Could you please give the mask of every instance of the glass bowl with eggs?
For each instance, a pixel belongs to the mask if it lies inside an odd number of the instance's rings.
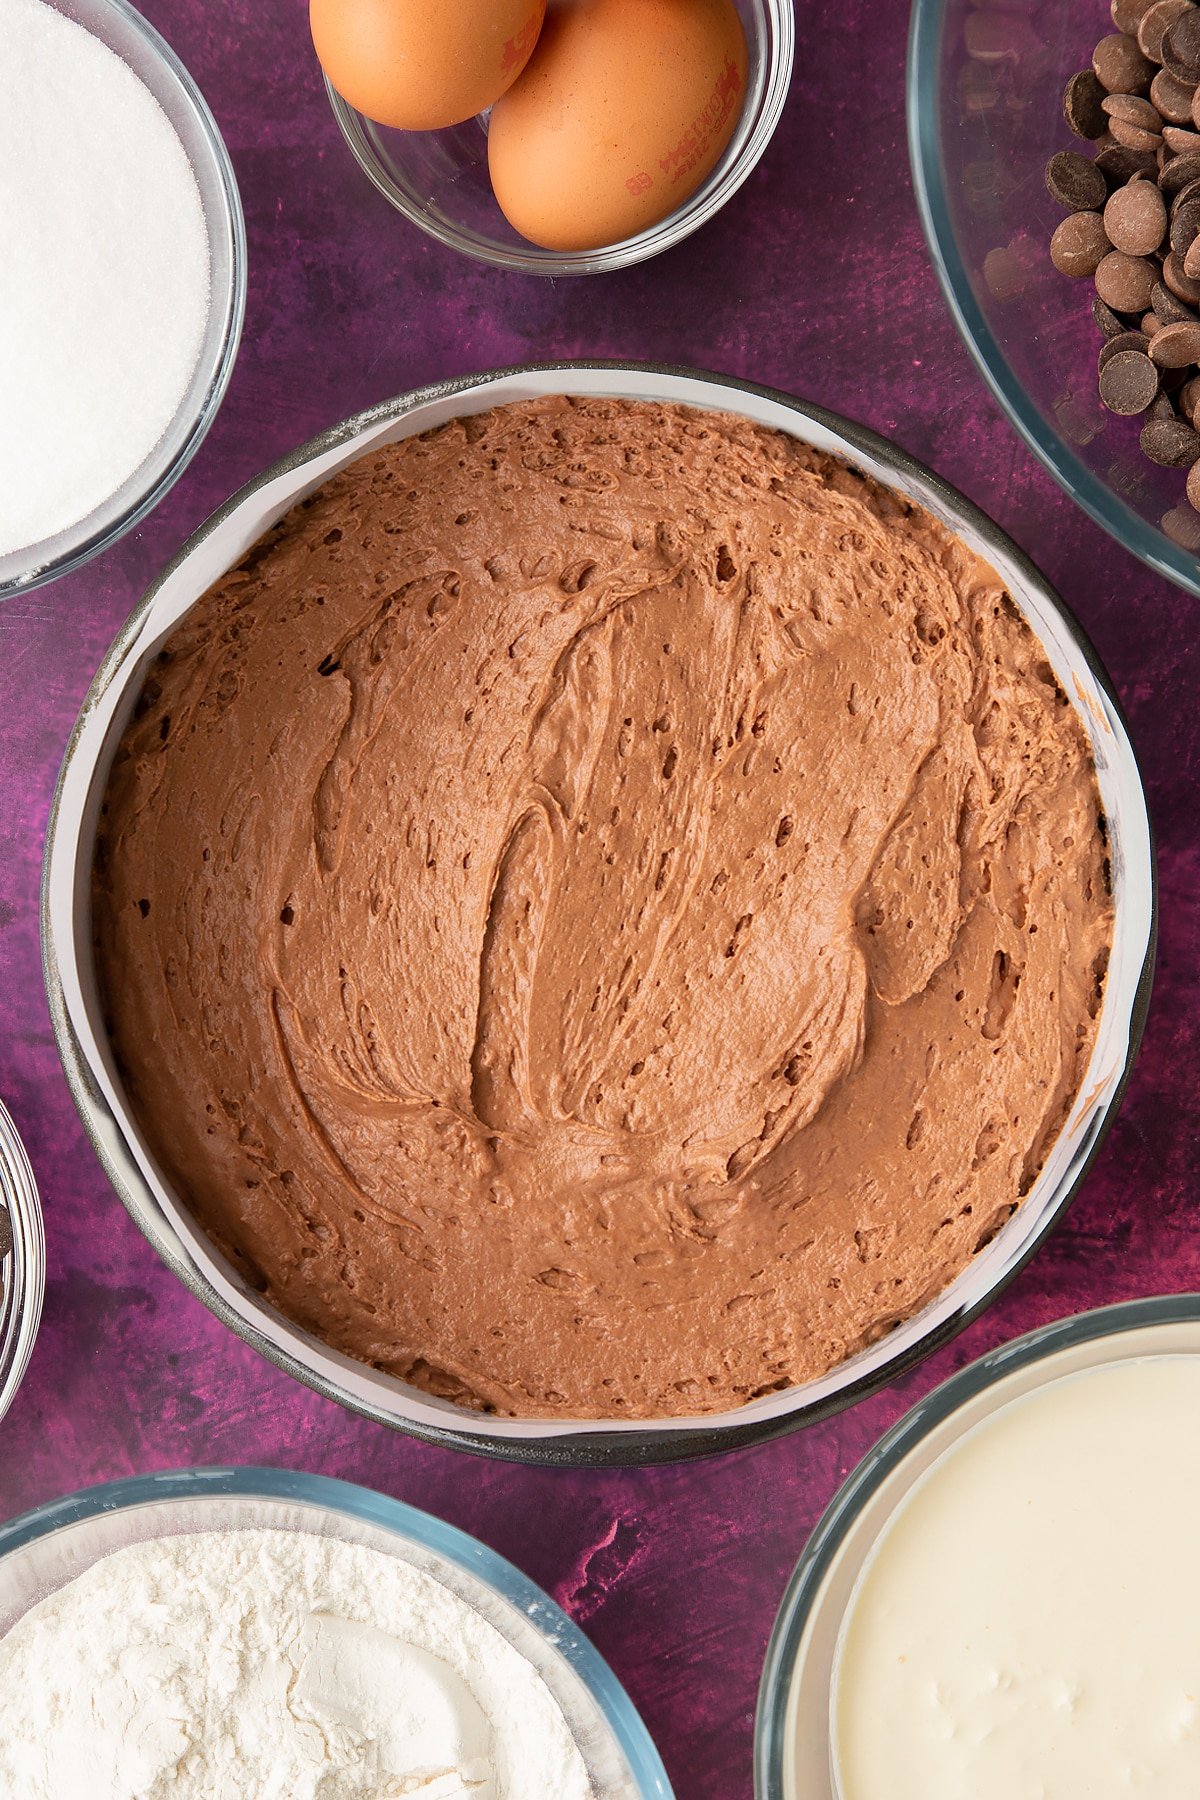
[[[313,36],[335,117],[361,169],[396,209],[438,241],[486,263],[546,276],[592,274],[625,267],[669,249],[706,223],[742,185],[760,159],[779,121],[795,55],[791,0],[563,0],[467,0],[434,16],[416,0],[397,6],[311,0]]]

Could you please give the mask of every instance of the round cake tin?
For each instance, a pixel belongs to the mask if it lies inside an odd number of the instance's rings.
[[[672,1791],[658,1753],[631,1701],[601,1656],[562,1610],[518,1569],[473,1537],[390,1497],[340,1480],[266,1468],[213,1468],[165,1472],[96,1486],[46,1504],[0,1527],[0,1637],[30,1608],[110,1554],[134,1544],[168,1536],[251,1529],[302,1532],[361,1546],[402,1560],[430,1574],[482,1616],[534,1667],[559,1705],[587,1766],[596,1800],[672,1800]]]
[[[405,132],[381,126],[354,109],[326,82],[335,118],[358,164],[393,207],[439,242],[484,262],[526,273],[554,276],[599,273],[631,265],[671,248],[710,220],[751,174],[773,135],[787,95],[794,58],[795,27],[792,0],[735,0],[748,44],[748,71],[744,109],[727,150],[699,188],[665,219],[631,238],[592,251],[564,252],[541,249],[524,239],[508,224],[495,199],[487,171],[486,115],[443,131]]]
[[[1137,1358],[1200,1354],[1200,1294],[1150,1298],[1103,1308],[1052,1323],[997,1348],[955,1375],[914,1406],[868,1453],[842,1486],[817,1526],[791,1578],[774,1625],[760,1686],[755,1729],[755,1800],[839,1800],[831,1753],[831,1700],[841,1629],[857,1580],[888,1522],[930,1466],[970,1431],[1009,1402],[1068,1375]]]
[[[185,469],[207,433],[226,391],[237,352],[246,301],[246,242],[243,215],[232,164],[212,114],[193,79],[168,44],[126,0],[46,0],[114,52],[152,94],[180,140],[197,183],[208,237],[210,305],[204,340],[187,390],[162,438],[122,486],[85,517],[48,539],[0,556],[0,598],[48,582],[84,563],[119,539],[157,505]]]
[[[29,1161],[10,1115],[0,1103],[0,1419],[9,1408],[27,1368],[40,1322],[45,1280],[45,1246],[42,1216],[36,1184]]]
[[[1064,214],[1047,192],[1043,171],[1051,154],[1074,147],[1090,154],[1064,123],[1063,92],[1069,77],[1088,67],[1096,41],[1113,28],[1106,7],[975,5],[972,0],[913,0],[907,71],[908,136],[915,192],[934,267],[959,330],[1003,411],[1042,463],[1089,516],[1141,560],[1194,593],[1200,593],[1200,518],[1185,501],[1183,469],[1162,469],[1144,457],[1138,441],[1143,418],[1118,418],[1099,403],[1095,360],[1103,341],[1092,320],[1090,281],[1066,279],[1051,265],[1048,240]]]
[[[834,415],[772,390],[706,374],[631,364],[554,363],[461,378],[382,404],[311,441],[246,487],[201,528],[142,600],[109,652],[83,705],[62,769],[49,828],[43,886],[43,944],[45,973],[57,1042],[79,1109],[106,1170],[141,1229],[189,1288],[264,1354],[322,1392],[372,1417],[438,1442],[524,1461],[603,1464],[676,1459],[738,1447],[814,1421],[878,1388],[953,1335],[998,1292],[1059,1218],[1089,1168],[1126,1081],[1149,1001],[1157,894],[1150,831],[1141,779],[1120,707],[1090,644],[1043,578],[993,523],[946,484],[889,443]],[[99,1010],[91,960],[90,875],[97,815],[116,743],[159,643],[191,606],[286,510],[367,449],[498,404],[562,393],[664,401],[736,413],[837,455],[925,508],[992,564],[1039,638],[1090,739],[1108,826],[1116,933],[1092,1057],[1067,1121],[1025,1201],[957,1279],[918,1314],[819,1379],[712,1416],[651,1420],[515,1420],[472,1413],[332,1351],[266,1305],[218,1254],[164,1178],[144,1144],[113,1063]]]

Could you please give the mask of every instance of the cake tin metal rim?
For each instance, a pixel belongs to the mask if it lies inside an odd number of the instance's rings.
[[[1118,697],[1084,629],[1041,572],[986,514],[908,453],[869,430],[832,412],[762,384],[681,366],[620,360],[566,359],[522,364],[455,377],[376,404],[313,437],[244,485],[197,529],[146,591],[115,638],[85,698],[64,755],[48,819],[41,894],[42,960],[53,1030],[73,1098],[98,1157],[124,1205],[163,1260],[207,1308],[270,1361],[321,1394],[373,1420],[435,1444],[535,1466],[616,1466],[684,1461],[766,1442],[838,1412],[886,1386],[957,1335],[997,1298],[1061,1219],[1094,1162],[1122,1100],[1142,1037],[1152,984],[1158,921],[1158,873],[1141,769]],[[399,1417],[354,1396],[262,1335],[224,1300],[165,1230],[155,1208],[133,1192],[107,1152],[97,1121],[113,1117],[94,1084],[69,1019],[50,924],[49,872],[57,837],[62,791],[88,717],[116,674],[164,583],[231,514],[259,489],[377,426],[439,400],[528,375],[632,374],[688,380],[772,402],[838,437],[851,448],[922,485],[989,550],[1015,565],[1031,586],[1050,601],[1126,733],[1149,839],[1149,931],[1130,1010],[1129,1033],[1120,1078],[1068,1182],[1021,1251],[978,1298],[959,1307],[880,1367],[851,1379],[834,1392],[768,1420],[715,1426],[703,1420],[665,1432],[653,1422],[617,1434],[584,1426],[552,1437],[492,1437],[455,1424],[444,1426]]]
[[[37,1336],[44,1299],[46,1256],[44,1226],[37,1184],[25,1148],[9,1112],[0,1101],[0,1194],[4,1198],[12,1232],[9,1281],[0,1292],[0,1420],[9,1409],[27,1370]]]
[[[223,1498],[317,1506],[328,1515],[358,1519],[415,1543],[479,1581],[524,1616],[552,1649],[558,1652],[588,1692],[617,1743],[638,1786],[641,1800],[673,1800],[673,1789],[650,1733],[621,1681],[591,1640],[545,1590],[505,1557],[475,1536],[408,1502],[345,1479],[259,1465],[220,1465],[168,1470],[91,1485],[35,1506],[0,1526],[0,1561],[34,1542],[97,1517],[157,1504]]]
[[[770,26],[772,55],[765,69],[760,111],[735,160],[719,175],[720,162],[701,187],[663,220],[630,238],[591,251],[555,252],[528,245],[486,247],[411,205],[372,153],[363,126],[370,123],[338,93],[326,76],[323,80],[331,109],[346,144],[362,172],[395,211],[440,244],[485,265],[544,277],[577,276],[610,272],[636,265],[676,246],[714,218],[754,171],[775,133],[789,89],[795,58],[794,0],[759,0]]]
[[[754,1800],[787,1800],[782,1773],[787,1704],[801,1640],[820,1588],[845,1536],[867,1502],[916,1445],[962,1405],[1013,1372],[1075,1346],[1158,1325],[1200,1322],[1200,1292],[1121,1301],[1054,1320],[995,1347],[950,1376],[906,1411],[866,1452],[842,1483],[819,1518],[789,1578],[773,1622],[759,1684],[754,1725]]]
[[[938,135],[939,103],[937,51],[947,0],[914,0],[910,22],[906,71],[906,104],[908,151],[917,208],[930,257],[943,296],[967,350],[1007,420],[1059,485],[1107,534],[1146,565],[1190,593],[1200,595],[1200,558],[1179,546],[1140,517],[1115,491],[1104,484],[1042,419],[1019,378],[1011,370],[976,301],[950,225]]]
[[[229,239],[230,277],[228,293],[210,294],[210,307],[220,306],[224,314],[219,353],[189,429],[168,462],[158,472],[144,493],[108,524],[43,563],[35,563],[9,576],[0,575],[0,601],[31,591],[77,569],[113,545],[149,515],[188,467],[214,422],[230,382],[241,339],[248,290],[248,253],[244,213],[232,160],[214,116],[195,79],[172,47],[128,0],[94,0],[123,19],[170,76],[184,105],[194,113],[210,151],[224,201],[224,213],[215,220],[204,214],[208,233],[218,230]],[[107,502],[56,536],[69,536],[85,528]],[[37,552],[41,545],[35,544],[0,557],[0,565]],[[182,412],[182,401],[166,430],[174,428]]]

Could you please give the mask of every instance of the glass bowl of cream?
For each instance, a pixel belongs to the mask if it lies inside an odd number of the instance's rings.
[[[1179,1295],[1116,1305],[1055,1322],[984,1355],[917,1404],[862,1460],[819,1522],[784,1595],[769,1646],[757,1707],[755,1769],[757,1800],[940,1800],[951,1792],[989,1800],[993,1794],[1046,1790],[1067,1799],[1106,1791],[1118,1771],[1133,1792],[1192,1792],[1200,1765],[1200,1696],[1191,1629],[1200,1583],[1193,1519],[1198,1466],[1193,1425],[1200,1402],[1200,1295]]]
[[[0,1667],[15,1658],[23,1679],[0,1685],[0,1769],[29,1800],[115,1800],[131,1791],[210,1795],[228,1778],[300,1795],[410,1793],[426,1800],[518,1800],[527,1792],[555,1793],[557,1800],[672,1800],[669,1782],[645,1728],[607,1665],[561,1610],[527,1578],[476,1539],[397,1501],[342,1481],[271,1469],[200,1469],[123,1480],[53,1501],[0,1528]]]
[[[0,598],[44,583],[85,563],[137,524],[171,488],[205,438],[226,390],[238,347],[246,299],[246,232],[232,164],[212,114],[191,76],[163,38],[124,0],[12,0],[0,94],[5,103],[0,149],[12,174],[16,248],[0,298],[0,384],[7,395],[0,427]],[[70,254],[71,282],[61,280],[60,259]]]

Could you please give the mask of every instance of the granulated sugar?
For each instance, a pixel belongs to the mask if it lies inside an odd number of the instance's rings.
[[[158,443],[180,405],[198,360],[209,309],[208,240],[199,192],[183,147],[158,103],[131,70],[98,39],[39,0],[0,0],[0,556],[39,543],[82,520],[123,485]]]

